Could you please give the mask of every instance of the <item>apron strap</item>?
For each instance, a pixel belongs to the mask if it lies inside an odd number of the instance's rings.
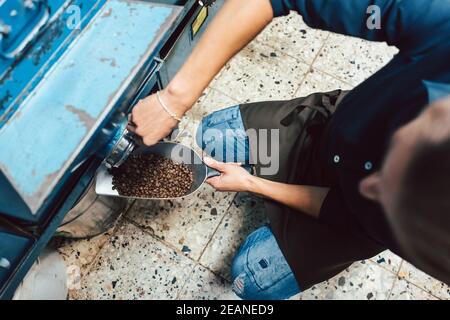
[[[335,111],[338,103],[340,102],[347,93],[339,89],[330,92],[324,93],[319,93],[313,94],[305,98],[298,98],[291,100],[286,103],[287,107],[293,107],[293,109],[287,116],[283,118],[280,122],[283,126],[287,126],[292,125],[293,121],[298,120],[299,115],[305,108],[309,108],[316,111],[322,115],[324,120],[328,119]],[[321,98],[317,102],[317,97]]]

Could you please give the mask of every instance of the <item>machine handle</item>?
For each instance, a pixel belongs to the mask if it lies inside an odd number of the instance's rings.
[[[146,89],[147,89],[148,83],[153,77],[155,74],[158,78],[159,76],[159,72],[162,67],[165,61],[157,57],[156,57],[152,60],[156,63],[154,63],[154,67],[148,72],[141,84],[137,90],[137,93],[131,105],[132,106],[134,107],[143,94]]]
[[[21,54],[25,49],[30,42],[35,38],[43,27],[49,22],[50,16],[50,8],[46,0],[26,0],[25,2],[30,6],[34,5],[34,2],[36,2],[44,9],[42,16],[36,24],[31,31],[18,45],[13,48],[9,50],[4,51],[3,48],[0,48],[0,57],[7,59],[11,59],[15,58]],[[8,36],[8,32],[0,32],[0,44],[2,39]]]

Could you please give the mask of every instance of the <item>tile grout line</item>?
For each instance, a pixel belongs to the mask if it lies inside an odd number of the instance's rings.
[[[208,86],[208,87],[204,89],[201,96],[198,98],[194,104],[186,113],[191,112],[193,117],[192,118],[188,118],[189,122],[188,124],[193,123],[198,119],[195,119],[196,115],[197,116],[195,112],[193,112],[198,110],[196,109],[202,107],[206,99],[211,95],[211,91],[212,87],[210,86]],[[223,67],[216,76],[217,78],[222,72]],[[183,131],[184,132],[187,128],[187,126],[186,126]],[[203,97],[203,92],[204,94],[206,90],[207,91],[206,94],[205,93]],[[198,103],[198,106],[195,105]],[[201,99],[201,103],[200,101]]]
[[[316,67],[312,67],[313,70],[322,73],[331,77],[352,87],[353,88],[359,85],[361,83],[355,84],[354,84],[345,80],[337,75],[331,73],[320,68]]]
[[[204,253],[205,253],[206,249],[212,241],[218,230],[225,218],[228,214],[230,209],[234,202],[238,194],[238,192],[236,192],[232,200],[225,211],[224,215],[223,215],[212,234],[210,238],[201,252],[198,259],[199,264],[201,259],[202,258]]]
[[[192,265],[192,268],[188,275],[184,281],[182,286],[178,289],[177,293],[175,296],[175,300],[178,300],[179,295],[180,295],[182,290],[190,279],[196,266],[196,262],[193,258],[188,255],[187,255],[171,244],[159,237],[153,232],[149,232],[151,229],[140,226],[139,224],[125,216],[125,220],[132,225],[151,237],[159,243],[161,244],[168,249],[172,250],[173,251],[179,255],[191,261]]]
[[[310,64],[308,64],[308,70],[304,76],[298,87],[295,91],[293,95],[293,98],[297,96],[300,90],[305,82],[306,79],[309,74],[313,72],[310,71],[314,71],[314,63],[315,63],[326,44],[330,36],[330,34],[328,34],[321,46],[316,55]]]
[[[385,272],[387,272],[394,275],[395,277],[392,284],[390,289],[385,291],[387,294],[386,299],[384,300],[388,300],[390,296],[392,290],[396,281],[397,281],[397,277],[395,273],[381,266],[377,263],[373,261],[369,258],[370,259],[363,260],[378,268]]]
[[[413,282],[403,277],[399,276],[400,271],[405,261],[404,262],[403,258],[399,266],[398,271],[394,274],[396,274],[396,278],[389,292],[388,301],[391,296],[396,284],[401,280],[403,280],[420,290],[428,294],[429,295],[434,297],[439,300],[441,300],[443,299],[437,296],[432,292],[431,291],[421,287]]]
[[[312,66],[310,67],[312,67],[319,57],[321,52],[322,52],[324,48],[328,42],[329,39],[331,35],[331,33],[328,33],[327,37],[324,40],[321,47],[320,48],[317,53],[310,65]]]
[[[444,300],[444,299],[436,295],[430,290],[426,289],[411,281],[407,279],[405,278],[407,277],[402,277],[399,275],[402,267],[405,262],[406,264],[406,262],[403,258],[397,273],[397,279],[406,281],[408,283],[434,297],[439,300]]]
[[[380,264],[374,259],[373,259],[374,257],[370,258],[365,260],[370,261],[371,261],[371,262],[376,264],[381,268],[382,268],[387,271],[388,271],[393,274],[396,275],[397,275],[400,269],[401,263],[402,262],[400,262],[398,270],[394,271]]]
[[[439,300],[447,300],[444,298],[442,298],[434,294],[431,290],[427,290],[427,289],[421,287],[413,282],[410,281],[404,278],[402,279],[407,282],[413,286],[417,288],[431,296]]]
[[[295,57],[269,45],[263,43],[258,40],[253,40],[261,46],[265,48],[273,50],[283,56],[289,57],[297,62],[297,64],[301,64],[307,67],[306,73],[303,77],[302,81],[300,83],[299,87],[295,90],[293,95],[291,95],[291,98],[294,97],[303,82],[308,74],[311,66],[308,62],[301,59],[302,58]],[[215,90],[224,95],[234,100],[238,103],[241,103],[239,98],[238,100],[237,98],[231,96],[219,89],[214,85],[214,80],[211,85],[210,88]],[[318,51],[318,52],[313,60],[313,62],[314,62],[324,45],[323,43],[321,47]],[[220,74],[222,74],[223,71],[226,66],[225,64]],[[325,43],[329,36],[329,34],[324,41],[324,43]],[[247,48],[246,46],[243,50]],[[248,103],[246,102],[241,102],[244,103]]]
[[[279,49],[263,43],[258,40],[255,41],[257,42],[264,47],[272,49],[281,54],[291,58],[295,60],[298,64],[299,63],[303,64],[307,66],[307,70],[299,84],[297,88],[291,96],[291,98],[295,98],[297,94],[297,93],[303,84],[312,67],[312,66],[325,44],[328,39],[329,35],[324,39],[324,41],[322,45],[318,51],[312,62],[310,63],[298,57],[295,57],[285,52],[284,52]]]
[[[83,278],[88,276],[89,275],[91,271],[93,266],[97,263],[100,254],[109,241],[110,238],[115,235],[121,223],[126,217],[127,214],[131,209],[134,206],[135,200],[132,200],[128,207],[121,215],[114,226],[109,230],[113,230],[112,231],[109,235],[106,240],[101,246],[90,263],[88,264],[87,265],[86,269],[86,273],[82,276]],[[73,290],[76,291],[82,291],[82,287],[79,289]],[[107,230],[107,232],[96,236],[100,236],[105,234],[109,232]],[[80,282],[82,283],[83,280],[81,278]],[[70,292],[69,294],[69,299],[70,297]]]
[[[180,297],[183,293],[184,289],[187,285],[188,283],[193,277],[195,269],[197,266],[195,263],[191,271],[184,281],[182,285],[177,293],[175,297],[175,300],[181,300]]]
[[[166,247],[172,250],[181,256],[185,257],[193,263],[192,269],[189,275],[183,283],[183,286],[178,290],[180,290],[177,294],[176,300],[179,296],[189,280],[190,280],[196,267],[199,266],[204,268],[216,276],[222,278],[225,282],[229,283],[229,280],[225,278],[221,275],[212,270],[208,267],[204,265],[199,261],[203,253],[203,251],[197,260],[191,256],[187,255],[171,244],[150,231],[151,229],[144,227],[140,226],[139,224],[132,220],[127,217],[124,217],[125,220],[143,232],[147,234]],[[223,219],[228,212],[225,213],[218,225],[219,227],[223,220]],[[216,230],[217,232],[218,227],[217,227],[211,238],[215,235]],[[209,245],[210,241],[205,245],[205,249]],[[233,199],[234,201],[234,196]],[[227,210],[228,211],[229,207]]]
[[[227,97],[228,98],[229,98],[235,102],[241,104],[241,103],[238,98],[233,97],[214,86],[209,87],[211,91],[212,90],[213,90]]]
[[[296,60],[304,64],[309,65],[313,63],[316,59],[324,46],[325,42],[330,38],[331,32],[327,32],[327,36],[323,39],[323,42],[321,46],[314,57],[312,62],[310,63],[307,61],[297,56],[295,56],[287,52],[285,52],[278,48],[269,44],[264,43],[260,40],[256,39],[254,41],[259,44],[263,46],[274,50],[280,53]]]
[[[152,232],[153,229],[144,227],[140,225],[136,222],[130,219],[131,218],[124,217],[127,221],[128,222],[142,231],[147,234],[153,237],[154,239],[162,244],[168,248],[174,251],[178,254],[192,261],[195,265],[199,265],[207,269],[213,273],[217,275],[220,275],[218,274],[217,274],[212,270],[200,263],[200,259],[201,255],[199,256],[198,260],[189,255],[187,255],[172,244],[163,239]],[[220,222],[219,225],[223,221],[223,217]],[[209,243],[209,242],[205,245],[205,249]],[[227,214],[225,212],[224,216]],[[218,229],[216,228],[215,232]],[[213,235],[215,234],[214,232]]]
[[[392,285],[390,290],[389,291],[388,296],[386,300],[390,300],[391,295],[392,295],[393,290],[397,282],[398,282],[399,276],[398,276],[400,271],[403,264],[403,259],[402,259],[399,265],[397,272],[395,273],[396,277]]]

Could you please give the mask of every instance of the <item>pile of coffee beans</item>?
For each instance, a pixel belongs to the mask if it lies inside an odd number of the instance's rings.
[[[186,195],[189,191],[193,182],[193,172],[187,165],[176,163],[170,159],[154,154],[131,154],[128,158],[120,167],[111,169],[113,177],[113,189],[117,190],[120,195],[124,196],[150,198],[172,198]]]

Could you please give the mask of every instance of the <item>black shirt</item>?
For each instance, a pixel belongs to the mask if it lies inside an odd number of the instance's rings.
[[[450,0],[416,0],[406,1],[384,0],[271,0],[275,15],[285,15],[291,10],[299,11],[307,24],[314,27],[376,41],[385,41],[398,47],[400,52],[389,64],[349,93],[342,101],[327,127],[321,142],[321,162],[332,183],[320,213],[321,220],[359,234],[363,234],[400,255],[404,256],[397,244],[380,205],[365,199],[359,194],[358,187],[360,181],[369,174],[381,168],[392,134],[400,127],[418,116],[421,111],[434,100],[450,95]],[[381,10],[381,29],[370,30],[366,25],[367,17],[367,8],[371,5],[377,5]]]

